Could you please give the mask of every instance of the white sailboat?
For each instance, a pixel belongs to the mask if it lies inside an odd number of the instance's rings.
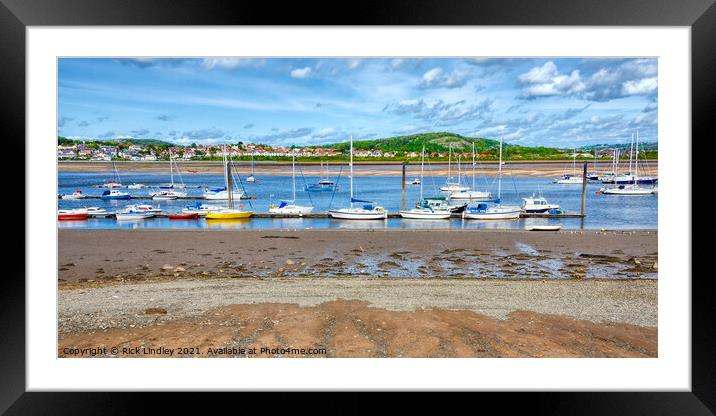
[[[503,206],[501,203],[501,189],[502,167],[502,137],[500,140],[499,156],[498,191],[497,202],[495,206],[490,206],[486,203],[479,203],[475,206],[468,206],[462,215],[463,219],[489,220],[502,219],[519,219],[521,210],[520,206]]]
[[[567,174],[563,175],[560,179],[556,180],[555,183],[560,184],[583,184],[583,177],[577,175],[576,170],[576,148],[573,151],[573,171],[572,175]]]
[[[247,211],[238,209],[234,209],[234,205],[233,192],[227,192],[228,201],[227,208],[222,208],[218,210],[209,212],[204,216],[208,220],[232,220],[249,218],[254,213],[251,211]],[[226,190],[232,190],[232,184],[231,167],[227,157],[225,144],[224,146],[223,156],[224,160],[225,186]]]
[[[284,200],[277,206],[273,204],[269,206],[269,212],[278,214],[293,215],[301,216],[309,213],[313,210],[313,206],[304,206],[295,204],[296,198],[296,188],[295,165],[295,155],[292,155],[292,176],[293,198],[292,200]]]
[[[407,210],[400,210],[399,213],[402,218],[413,219],[449,219],[451,215],[451,211],[447,208],[443,209],[438,209],[428,206],[420,206]],[[423,145],[422,154],[420,182],[420,201],[423,201],[423,187],[422,182],[424,171],[425,148]]]
[[[102,188],[106,188],[110,189],[117,188],[122,188],[123,186],[121,182],[121,178],[120,177],[114,161],[112,160],[113,169],[115,174],[116,180],[111,180],[99,186]]]
[[[248,182],[252,183],[256,181],[256,179],[254,175],[254,171],[255,167],[254,158],[252,154],[251,164],[252,163],[251,175],[248,176],[246,180]]]
[[[172,153],[170,149],[169,152],[170,172],[171,184],[161,185],[160,188],[165,189],[169,189],[169,191],[162,191],[152,194],[152,198],[158,200],[170,200],[175,199],[186,196],[186,193],[184,192],[175,191],[174,189],[186,187],[182,180],[177,166],[177,172],[180,178],[180,184],[175,184],[174,177],[174,163]]]
[[[636,145],[633,180],[631,184],[624,184],[620,185],[616,182],[614,187],[600,189],[600,193],[607,195],[639,196],[658,194],[656,187],[646,188],[639,185],[638,167],[639,141],[638,128],[636,134]],[[631,154],[630,156],[630,170],[631,168]]]
[[[440,187],[440,191],[447,193],[451,193],[462,192],[469,190],[468,186],[461,185],[458,174],[458,180],[454,182],[454,179],[451,175],[451,164],[452,146],[452,142],[449,146],[448,175],[444,186]]]
[[[330,217],[338,219],[356,219],[360,220],[383,219],[387,219],[387,212],[383,207],[374,205],[374,201],[361,200],[353,198],[353,139],[351,135],[350,142],[350,160],[349,164],[350,168],[350,207],[333,210],[328,210]],[[363,203],[363,207],[354,207],[354,203]]]
[[[449,195],[449,200],[462,201],[475,201],[479,200],[492,199],[492,195],[488,192],[483,191],[479,191],[476,189],[475,176],[475,169],[476,165],[475,154],[475,146],[473,141],[472,146],[472,189],[463,191],[456,192]]]

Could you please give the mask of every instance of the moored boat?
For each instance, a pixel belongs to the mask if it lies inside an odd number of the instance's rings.
[[[104,200],[125,199],[130,199],[131,197],[130,193],[123,192],[113,189],[112,190],[108,190],[104,191],[100,197],[100,198]]]
[[[58,220],[62,221],[71,220],[84,220],[88,219],[88,214],[79,210],[58,210]]]
[[[61,199],[73,200],[86,198],[86,195],[81,192],[81,190],[77,189],[79,190],[75,190],[72,194],[66,194],[61,196]]]
[[[501,194],[502,162],[502,137],[500,140],[499,154],[498,187],[497,199],[494,201],[497,205],[489,206],[485,201],[474,206],[468,206],[462,214],[462,219],[485,220],[512,219],[519,219],[521,211],[521,208],[517,206],[503,206],[501,203]]]
[[[170,213],[166,216],[170,219],[175,220],[179,220],[198,219],[200,214],[196,212],[192,213],[183,213],[185,212],[178,213],[174,212],[176,213]]]
[[[329,210],[328,212],[331,217],[337,219],[357,219],[361,220],[376,219],[387,219],[387,211],[381,206],[377,206],[374,201],[362,200],[353,198],[353,139],[351,135],[350,142],[350,160],[349,164],[350,168],[350,207],[333,210]],[[360,203],[365,204],[360,207],[355,207],[353,203]]]
[[[271,213],[289,215],[296,215],[300,216],[309,213],[313,210],[313,206],[300,205],[296,204],[296,189],[295,166],[295,156],[292,156],[292,185],[293,199],[281,201],[278,206],[271,204],[269,207],[269,212]]]
[[[222,208],[215,211],[208,212],[205,217],[208,220],[229,220],[249,218],[253,213],[252,211],[247,211],[238,209],[234,209],[234,205],[233,192],[227,192],[227,208]],[[225,180],[225,190],[232,190],[232,182],[231,167],[227,157],[226,147],[224,146],[223,153]]]
[[[533,194],[531,197],[523,198],[521,207],[523,212],[530,213],[543,213],[547,212],[551,210],[559,210],[560,206],[556,204],[552,204],[548,203],[544,197],[537,197]]]
[[[400,210],[399,214],[402,218],[411,219],[419,219],[423,220],[430,219],[449,219],[452,213],[445,205],[440,209],[435,209],[429,206],[425,207],[415,206],[417,207],[407,210]],[[420,187],[420,200],[423,200],[423,188],[422,181],[424,174],[425,145],[423,145],[421,156],[421,172],[419,181]]]

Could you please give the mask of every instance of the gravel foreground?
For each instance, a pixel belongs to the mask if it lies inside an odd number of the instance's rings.
[[[657,236],[656,231],[575,231],[551,233],[520,231],[433,231],[245,230],[240,232],[209,230],[59,230],[58,327],[60,357],[579,357],[654,357],[658,355]]]
[[[254,356],[316,356],[305,351],[323,348],[327,351],[317,356],[350,357],[563,357],[652,357],[657,355],[657,282],[651,280],[594,281],[542,281],[375,279],[226,279],[188,280],[67,289],[59,291],[59,357],[77,356],[74,349],[106,347],[147,347],[143,356],[252,356],[241,349],[267,347],[274,352]],[[202,353],[177,354],[177,348],[194,347]],[[280,353],[280,347],[299,348],[297,353]],[[135,356],[121,353],[98,354],[102,356]],[[163,353],[154,352],[157,347],[167,348]]]

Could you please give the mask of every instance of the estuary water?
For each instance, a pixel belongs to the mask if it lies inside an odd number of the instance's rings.
[[[294,229],[344,228],[355,229],[384,228],[427,229],[476,229],[480,228],[525,229],[535,225],[558,224],[564,229],[658,229],[658,196],[611,196],[594,194],[604,185],[600,183],[588,183],[586,198],[586,218],[532,219],[493,221],[465,221],[457,219],[435,221],[392,219],[381,221],[355,221],[324,218],[253,218],[245,221],[209,222],[203,219],[187,221],[159,218],[130,222],[118,221],[112,218],[81,221],[59,221],[58,228],[110,229],[115,228],[173,228]],[[559,185],[551,183],[552,178],[516,177],[505,175],[502,181],[502,205],[520,205],[522,198],[535,194],[544,196],[549,202],[559,204],[565,212],[579,212],[581,208],[581,185]],[[283,199],[292,199],[292,176],[257,176],[257,182],[247,183],[243,177],[241,187],[255,199],[238,201],[243,208],[257,212],[267,212],[271,203],[277,204]],[[354,181],[354,194],[356,198],[374,201],[391,213],[397,213],[402,204],[401,176],[355,176]],[[305,192],[304,186],[318,181],[318,176],[304,176],[296,173],[297,204],[314,206],[314,214],[349,205],[349,179],[346,171],[339,176],[331,176],[338,184],[337,191]],[[98,199],[70,200],[58,200],[58,210],[90,206],[103,207],[109,211],[120,209],[127,205],[141,203],[159,206],[166,212],[174,212],[198,202],[221,206],[222,201],[207,201],[200,199],[205,189],[188,188],[182,190],[195,199],[168,201],[136,200],[117,200],[105,201]],[[100,196],[104,189],[94,187],[115,177],[113,171],[61,171],[58,175],[58,194],[71,193],[77,189],[88,195]],[[122,184],[141,183],[151,187],[142,189],[120,189],[134,196],[146,196],[157,190],[159,185],[170,182],[169,173],[149,171],[126,171],[121,173]],[[223,176],[219,174],[186,174],[181,178],[187,186],[223,187]],[[445,176],[425,176],[423,182],[423,196],[440,196],[439,187],[445,183]],[[497,181],[495,177],[481,176],[475,178],[477,190],[487,190],[497,195]],[[406,184],[405,208],[412,207],[419,200],[420,185]],[[471,187],[472,177],[464,177],[462,183]]]

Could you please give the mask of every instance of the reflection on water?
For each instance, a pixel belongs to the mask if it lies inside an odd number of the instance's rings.
[[[204,220],[192,221],[156,218],[129,224],[111,219],[97,219],[75,222],[59,222],[60,228],[252,228],[300,229],[315,228],[369,229],[392,228],[421,229],[526,229],[536,225],[561,225],[563,229],[578,229],[581,222],[580,218],[560,219],[532,218],[528,219],[487,221],[454,219],[448,220],[418,220],[396,219],[369,221],[300,218],[270,219],[254,218],[246,222],[210,225]],[[586,202],[587,216],[584,221],[584,229],[655,229],[658,225],[658,197],[653,195],[637,197],[595,195],[596,191],[604,185],[591,183],[587,185]],[[581,205],[581,186],[550,184],[551,178],[512,177],[503,179],[503,204],[519,205],[522,198],[541,193],[548,201],[559,204],[567,212],[579,212]],[[396,213],[402,206],[401,178],[397,176],[363,176],[355,178],[356,197],[375,201],[391,213]],[[267,212],[269,205],[291,195],[291,176],[263,176],[254,184],[243,183],[247,194],[255,196],[255,200],[242,200],[243,208],[257,212]],[[339,188],[337,192],[302,192],[304,184],[317,181],[318,177],[297,177],[297,203],[314,205],[314,214],[348,205],[349,192],[348,179],[345,174],[338,178]],[[187,206],[193,206],[198,202],[221,206],[226,202],[195,199],[170,201],[85,199],[81,200],[58,200],[58,209],[69,209],[87,206],[103,207],[110,211],[115,211],[131,204],[143,203],[161,207],[165,212],[176,212]],[[92,187],[114,177],[112,171],[100,172],[60,172],[58,193],[65,194],[80,188],[84,194],[99,196],[104,189]],[[146,196],[157,190],[156,186],[170,181],[168,172],[120,172],[123,183],[143,183],[154,188],[122,190],[134,196]],[[222,175],[196,175],[184,174],[183,179],[188,186],[223,186]],[[427,196],[440,196],[439,188],[445,181],[444,177],[425,176],[423,193]],[[406,208],[411,206],[419,199],[420,186],[407,185],[405,192]],[[478,189],[496,193],[496,183],[493,177],[477,179]],[[200,197],[204,189],[188,188],[183,190],[191,197]],[[416,176],[417,170],[411,172],[409,167],[408,177]]]

